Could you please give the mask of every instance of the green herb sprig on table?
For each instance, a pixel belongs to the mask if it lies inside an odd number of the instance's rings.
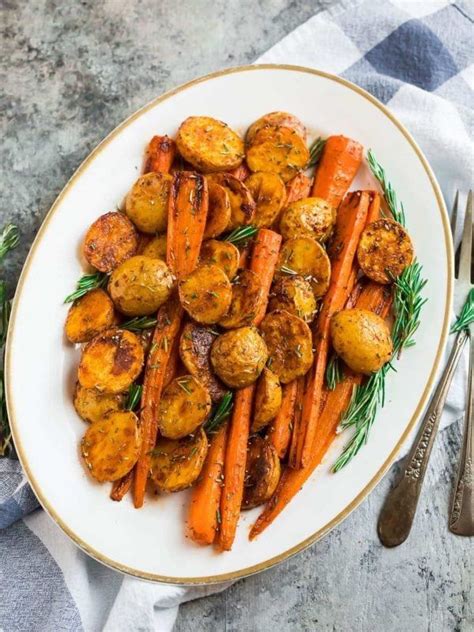
[[[318,163],[322,154],[326,141],[319,136],[311,145],[309,150],[310,158],[308,164],[308,168],[315,167]]]
[[[99,288],[104,288],[107,284],[109,278],[106,274],[99,272],[82,276],[77,283],[76,290],[64,299],[64,303],[70,303],[80,298],[92,290]]]
[[[474,321],[474,289],[471,289],[468,296],[466,301],[462,309],[455,322],[451,328],[450,333],[457,333],[462,330],[468,328],[470,324]]]
[[[340,423],[340,430],[353,428],[354,432],[333,467],[333,471],[337,472],[349,463],[367,441],[378,411],[385,404],[385,382],[388,372],[395,369],[391,361],[375,373],[363,384],[355,387],[350,404]],[[392,330],[393,350],[393,358],[399,356],[403,349],[409,348],[415,344],[414,335],[419,326],[422,308],[426,301],[422,296],[422,292],[427,282],[422,275],[422,267],[415,259],[394,282],[394,297],[393,304],[394,322]],[[368,156],[369,166],[382,187],[384,197],[394,219],[405,227],[405,216],[403,205],[398,202],[394,189],[388,180],[384,169],[376,160],[373,152],[369,149]]]
[[[220,401],[212,412],[211,415],[204,425],[204,429],[207,434],[215,433],[229,416],[233,407],[233,394],[231,391],[227,391],[223,396]]]

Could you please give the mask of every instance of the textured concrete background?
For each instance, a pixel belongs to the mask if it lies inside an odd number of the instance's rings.
[[[312,0],[184,0],[139,1],[119,0],[61,2],[53,0],[2,0],[1,111],[0,163],[3,171],[0,186],[0,225],[11,220],[19,224],[22,234],[21,245],[7,263],[8,282],[13,289],[28,248],[48,208],[73,172],[94,146],[117,124],[144,103],[177,84],[222,67],[248,63],[326,4]],[[459,427],[451,427],[437,439],[414,529],[407,543],[394,551],[381,548],[376,535],[376,519],[386,493],[396,473],[396,466],[367,500],[342,525],[308,551],[270,571],[237,583],[224,593],[182,606],[176,626],[179,632],[208,630],[250,632],[309,630],[364,632],[368,630],[445,632],[474,630],[471,556],[468,541],[454,536],[447,531],[447,512],[459,447]]]

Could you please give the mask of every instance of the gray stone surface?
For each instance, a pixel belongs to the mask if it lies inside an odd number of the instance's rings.
[[[219,68],[250,62],[325,4],[314,0],[217,0],[105,1],[2,0],[1,113],[0,163],[3,169],[0,184],[0,226],[11,219],[21,226],[22,244],[5,266],[9,285],[12,291],[31,242],[47,210],[76,167],[111,129],[145,102],[183,81]],[[455,426],[443,433],[436,445],[415,527],[407,544],[393,551],[380,547],[374,525],[384,497],[395,474],[395,467],[368,499],[338,528],[309,550],[270,571],[237,583],[226,592],[182,606],[176,628],[180,632],[208,630],[249,631],[329,630],[363,632],[367,630],[437,632],[474,630],[470,541],[452,536],[447,530],[446,519],[454,469],[459,447],[459,428]]]

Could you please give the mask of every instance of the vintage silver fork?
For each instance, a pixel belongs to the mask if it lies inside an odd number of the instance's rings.
[[[387,497],[381,512],[378,523],[378,534],[382,544],[388,547],[397,546],[405,541],[411,530],[426,470],[449,388],[464,346],[471,334],[463,328],[457,335],[446,366],[423,419],[420,429],[404,465],[401,477]],[[459,263],[459,269],[455,285],[455,308],[458,313],[465,301],[471,288],[472,232],[472,193],[470,191],[466,211]],[[472,513],[472,494],[467,493],[466,481],[470,475],[472,483],[472,430],[464,443],[470,442],[470,447],[462,451],[464,456],[460,468],[461,482],[459,494],[455,494],[455,506],[453,524],[465,524],[465,515],[468,510],[467,505],[470,504]],[[451,227],[454,237],[457,217],[458,195],[456,195],[452,216]],[[466,414],[466,422],[471,429],[472,389]],[[473,350],[474,345],[471,345],[471,363]]]

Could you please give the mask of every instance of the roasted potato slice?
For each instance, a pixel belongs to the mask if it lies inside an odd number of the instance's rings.
[[[134,466],[138,459],[141,443],[141,437],[139,429],[137,416],[132,411],[117,411],[109,413],[106,417],[91,424],[87,430],[81,442],[81,452],[91,476],[100,482],[115,481],[126,475]]]
[[[185,325],[181,334],[179,350],[180,356],[183,363],[189,372],[201,382],[208,390],[210,394],[212,402],[218,402],[222,397],[226,391],[223,385],[212,372],[210,362],[210,350],[213,343],[218,334],[212,331],[210,328],[190,322]]]
[[[208,450],[208,440],[203,430],[201,428],[195,433],[179,440],[171,440],[160,436],[152,453],[150,469],[150,477],[158,490],[168,492],[176,492],[191,486],[197,479],[203,466]]]
[[[284,242],[280,252],[278,266],[279,275],[284,274],[297,274],[302,276],[311,283],[314,294],[316,298],[323,296],[326,292],[329,286],[331,275],[331,264],[328,256],[325,250],[315,239],[308,237],[297,237]]]
[[[91,225],[86,234],[83,249],[84,256],[88,263],[101,272],[108,273],[136,253],[138,246],[138,235],[132,222],[123,214],[119,212],[110,212],[101,216]]]
[[[246,141],[249,145],[260,130],[270,127],[285,127],[293,130],[306,141],[306,129],[302,122],[295,116],[289,113],[281,111],[276,111],[264,115],[252,124],[247,131],[246,137]]]
[[[259,276],[251,270],[242,270],[239,275],[234,281],[232,285],[232,299],[230,307],[226,315],[219,320],[219,325],[227,329],[232,329],[251,325],[255,317],[257,309],[260,305],[263,294],[262,284]]]
[[[211,399],[207,388],[192,375],[184,375],[173,379],[163,392],[160,402],[158,417],[159,430],[162,436],[172,439],[178,439],[190,434],[205,421],[211,410]]]
[[[370,374],[379,370],[392,357],[393,345],[389,328],[384,319],[369,310],[354,308],[340,311],[332,317],[330,328],[333,348],[336,352],[351,369],[357,373]]]
[[[214,238],[222,234],[227,228],[231,220],[231,205],[228,191],[226,188],[215,182],[211,178],[207,178],[208,182],[208,190],[209,194],[208,211],[204,235],[204,239],[209,239]]]
[[[257,132],[252,140],[248,145],[246,157],[248,166],[252,172],[268,172],[278,174],[284,182],[288,182],[300,171],[306,167],[309,161],[309,151],[303,138],[289,127],[265,127]]]
[[[69,310],[65,325],[65,332],[67,337],[70,342],[77,343],[87,342],[101,331],[110,327],[115,323],[115,316],[113,302],[105,291],[97,287],[75,301]]]
[[[273,286],[269,303],[269,311],[280,310],[284,310],[301,318],[308,323],[312,321],[316,312],[316,300],[310,282],[298,275],[292,275],[290,276],[283,276],[278,279]]]
[[[321,198],[313,197],[309,197],[292,203],[286,208],[282,214],[280,222],[280,231],[284,239],[289,239],[299,237],[311,237],[320,242],[326,241],[331,234],[336,220],[336,210]]]
[[[271,498],[279,482],[281,473],[281,467],[278,455],[274,447],[265,439],[257,435],[250,438],[248,445],[245,476],[244,491],[242,505],[242,509],[250,509],[264,503]]]
[[[127,316],[142,316],[152,314],[169,298],[174,284],[174,278],[165,262],[158,259],[154,259],[141,255],[129,258],[114,270],[109,281],[108,290],[117,309]]]
[[[73,401],[75,409],[79,416],[85,421],[91,423],[102,420],[108,413],[118,411],[124,408],[127,396],[126,393],[111,394],[103,393],[94,389],[83,388],[78,382],[74,394]]]
[[[268,357],[268,352],[265,342],[254,327],[244,327],[229,331],[217,337],[211,348],[210,360],[215,372],[221,380],[231,388],[242,388],[251,384],[257,380],[264,367]]]
[[[252,421],[251,432],[258,432],[268,424],[277,414],[281,406],[282,400],[282,389],[277,375],[265,366],[262,372],[257,383],[255,397],[253,423]]]
[[[229,309],[232,297],[232,286],[227,276],[221,267],[207,264],[197,267],[194,271],[180,279],[178,284],[180,301],[183,307],[193,319],[202,324],[213,324],[219,321]]]
[[[251,194],[246,185],[233,175],[226,173],[213,174],[207,179],[224,187],[228,195],[231,208],[231,218],[225,230],[232,230],[242,225],[248,224],[252,223],[255,215],[256,205]]]
[[[411,240],[406,230],[398,223],[391,219],[383,218],[370,223],[363,232],[360,239],[357,254],[359,265],[366,276],[377,282],[385,284],[390,283],[401,274],[406,267],[413,261],[414,251]]]
[[[283,310],[268,313],[265,317],[260,326],[263,338],[267,346],[269,355],[269,367],[279,378],[281,383],[286,384],[301,376],[305,375],[311,366],[313,361],[312,338],[311,331],[308,325],[300,318]]]
[[[176,141],[179,152],[185,160],[204,173],[227,171],[238,167],[244,158],[244,144],[241,138],[226,124],[211,117],[199,116],[193,116],[186,119],[179,128]]]
[[[167,226],[168,208],[168,202],[172,178],[169,174],[158,172],[151,172],[143,175],[137,180],[128,194],[126,199],[125,210],[126,214],[139,230],[148,234],[152,234],[165,231]]]
[[[166,262],[166,247],[167,249],[166,233],[154,236],[153,238],[148,241],[140,248],[138,254],[147,257],[154,259],[159,259]]]
[[[132,332],[115,328],[111,328],[99,334],[84,347],[78,370],[78,379],[81,386],[89,389],[94,388],[105,393],[120,393],[128,389],[141,372],[144,360],[144,350],[139,338]]]
[[[251,174],[245,181],[245,184],[249,190],[256,204],[256,210],[255,215],[252,221],[253,225],[259,227],[269,227],[276,221],[285,203],[287,195],[285,185],[282,179],[276,173],[269,173],[260,172]]]
[[[223,270],[231,281],[237,273],[240,257],[240,253],[238,249],[233,243],[226,241],[221,241],[212,239],[204,242],[202,245],[199,259],[201,264],[213,264],[219,266]]]

